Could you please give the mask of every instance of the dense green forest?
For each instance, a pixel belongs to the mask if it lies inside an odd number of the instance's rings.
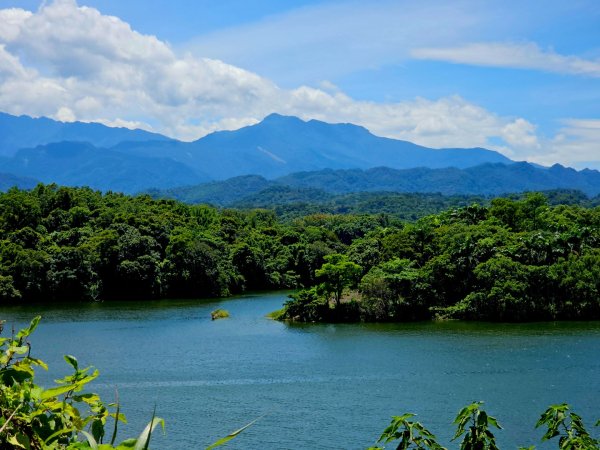
[[[260,208],[273,210],[279,218],[285,221],[313,214],[378,214],[383,213],[391,217],[405,221],[412,222],[429,215],[436,214],[450,209],[466,207],[476,203],[485,206],[489,206],[494,197],[478,195],[444,195],[437,193],[366,192],[359,192],[333,195],[317,189],[307,188],[293,188],[285,186],[275,186],[245,197],[241,200],[232,203],[228,206],[244,210]],[[542,192],[547,199],[549,205],[577,205],[587,207],[600,206],[600,197],[590,198],[579,190],[556,189]],[[504,196],[516,200],[523,199],[527,193],[504,194]]]
[[[381,227],[352,242],[345,254],[326,257],[326,263],[317,273],[320,283],[314,287],[295,294],[282,313],[283,318],[305,321],[353,321],[360,320],[391,321],[429,319],[433,317],[506,321],[564,319],[597,319],[600,315],[600,209],[575,206],[548,206],[547,200],[542,194],[528,194],[521,200],[502,198],[492,200],[489,207],[474,205],[427,217],[399,228]]]
[[[0,195],[0,299],[3,303],[75,300],[139,299],[224,296],[250,289],[302,288],[287,305],[283,318],[306,321],[413,320],[441,317],[495,320],[593,319],[600,318],[600,209],[571,205],[551,206],[543,194],[528,194],[522,198],[497,198],[485,206],[475,204],[431,215],[409,224],[385,214],[315,214],[283,222],[271,210],[221,210],[204,205],[188,205],[174,201],[96,192],[86,188],[67,188],[54,185],[39,185],[31,191],[13,189]]]

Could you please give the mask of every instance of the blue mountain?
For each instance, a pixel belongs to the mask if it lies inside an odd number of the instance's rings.
[[[17,151],[14,157],[2,164],[2,171],[24,177],[34,178],[42,182],[73,186],[87,186],[97,189],[119,191],[127,193],[134,193],[152,187],[160,187],[165,188],[202,182],[208,180],[199,176],[187,166],[167,158],[153,158],[125,154],[108,149],[98,148],[88,143],[76,142],[60,142]]]
[[[315,120],[305,121],[298,118],[273,114],[268,116],[260,123],[233,131],[218,131],[191,143],[171,141],[167,142],[129,142],[114,146],[115,150],[138,155],[168,157],[190,166],[198,173],[219,180],[242,175],[253,174],[271,178],[301,171],[311,171],[325,169],[366,169],[383,166],[399,169],[419,167],[440,168],[448,167],[465,168],[487,163],[512,163],[512,161],[497,152],[480,148],[464,149],[432,149],[404,141],[375,136],[363,127],[351,124],[331,124]]]
[[[98,147],[111,147],[125,141],[169,141],[170,139],[162,135],[137,129],[133,130],[125,128],[110,127],[97,123],[85,123],[79,122],[65,123],[46,118],[34,118],[27,116],[15,116],[0,112],[0,156],[13,156],[17,150],[24,148],[31,148],[40,145],[65,141],[74,141],[87,142]]]

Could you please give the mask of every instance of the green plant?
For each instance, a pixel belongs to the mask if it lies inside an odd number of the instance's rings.
[[[229,312],[227,310],[221,309],[217,309],[211,312],[211,319],[213,320],[225,318],[229,318],[230,316]]]
[[[377,442],[385,444],[398,440],[400,441],[395,449],[400,450],[418,449],[419,450],[446,450],[442,446],[437,443],[435,436],[420,423],[410,420],[416,415],[409,413],[399,416],[392,417],[391,423],[384,431]],[[382,450],[382,447],[372,447],[368,450]]]
[[[29,449],[54,449],[89,448],[97,449],[116,448],[136,448],[147,436],[143,432],[138,439],[127,440],[113,448],[119,422],[125,422],[125,417],[120,413],[118,404],[105,405],[97,394],[82,392],[83,388],[98,376],[98,371],[90,368],[80,368],[75,357],[66,354],[65,359],[73,370],[72,374],[56,381],[56,386],[46,389],[34,384],[35,367],[47,368],[47,364],[31,355],[31,346],[28,339],[37,326],[40,320],[39,316],[33,319],[28,327],[9,337],[0,339],[0,446]],[[115,422],[109,444],[103,444],[106,434],[105,427],[109,418],[113,418]],[[153,417],[149,430],[164,423],[162,419]],[[150,435],[149,433],[143,445],[147,447]]]
[[[493,433],[490,430],[491,426],[501,430],[502,428],[494,417],[490,416],[480,408],[483,402],[474,402],[460,410],[453,423],[457,425],[457,430],[452,440],[458,439],[464,434],[464,438],[461,444],[460,450],[498,450]]]
[[[536,427],[546,426],[547,430],[541,441],[546,441],[558,437],[559,450],[600,450],[600,441],[591,436],[585,427],[582,418],[571,410],[568,404],[550,405],[537,422]],[[498,450],[491,428],[502,429],[497,420],[481,409],[482,402],[474,402],[460,410],[453,423],[458,426],[452,441],[464,435],[460,450]],[[447,450],[436,441],[435,436],[420,423],[411,420],[414,414],[408,413],[401,416],[394,416],[391,423],[384,431],[377,442],[386,444],[399,440],[396,450]],[[535,446],[526,447],[520,447],[520,450],[534,450]],[[383,447],[371,447],[367,450],[383,450]],[[600,419],[595,425],[600,426]]]
[[[81,449],[104,450],[114,449],[119,450],[148,450],[150,441],[155,428],[160,425],[164,433],[165,422],[153,413],[151,421],[137,438],[127,439],[115,445],[119,422],[126,423],[125,417],[120,411],[119,403],[105,405],[97,394],[82,392],[86,385],[98,376],[98,372],[90,367],[80,368],[77,359],[69,354],[64,357],[73,370],[72,374],[56,381],[56,386],[47,389],[35,384],[34,379],[36,366],[47,370],[47,365],[41,360],[31,356],[31,347],[28,338],[38,325],[41,318],[37,315],[28,326],[10,337],[0,339],[0,449],[53,450],[70,450]],[[254,423],[257,419],[247,425],[212,444],[208,449],[213,449],[222,445],[235,437]],[[111,428],[107,423],[110,418],[115,422]],[[0,334],[4,327],[0,320]]]
[[[600,442],[592,437],[585,428],[581,417],[575,413],[571,411],[569,405],[563,403],[558,405],[551,405],[541,416],[536,425],[536,428],[546,426],[547,430],[541,439],[544,441],[559,437],[559,449],[564,450],[591,450],[600,448]],[[600,424],[599,420],[596,425]]]

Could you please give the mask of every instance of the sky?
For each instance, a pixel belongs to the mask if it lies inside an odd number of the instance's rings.
[[[138,127],[190,141],[215,131],[255,124],[271,112],[336,123],[349,122],[364,126],[375,134],[405,140],[432,147],[482,147],[494,149],[515,160],[600,169],[600,2],[596,0],[508,0],[334,1],[312,0],[143,0],[0,0],[0,111],[66,121],[100,122],[112,126]]]

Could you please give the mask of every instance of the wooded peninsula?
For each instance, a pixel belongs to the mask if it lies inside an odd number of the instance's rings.
[[[600,208],[575,205],[551,205],[544,194],[532,193],[519,198],[496,198],[486,203],[448,209],[407,223],[390,214],[314,214],[285,220],[267,209],[246,210],[220,209],[205,205],[189,205],[173,200],[156,200],[147,195],[134,196],[41,184],[29,191],[16,189],[0,194],[0,302],[7,304],[42,302],[176,298],[198,298],[226,296],[248,290],[297,289],[277,317],[300,321],[400,321],[439,318],[502,321],[574,319],[595,320],[600,318]]]

